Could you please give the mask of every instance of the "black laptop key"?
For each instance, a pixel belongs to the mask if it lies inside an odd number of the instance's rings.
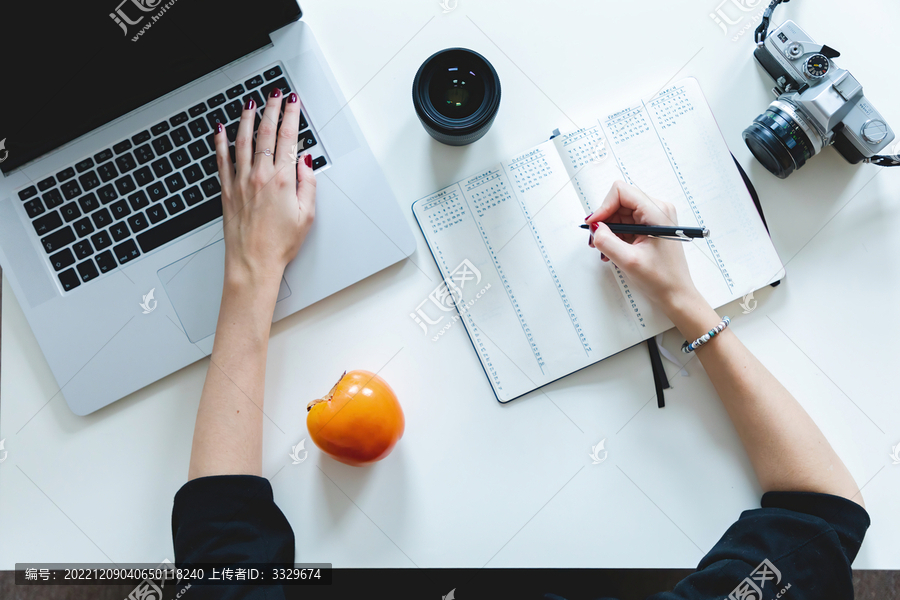
[[[107,185],[99,188],[96,193],[98,197],[103,204],[107,204],[112,201],[116,199],[118,196],[112,183]]]
[[[113,149],[117,155],[128,150],[133,146],[130,140],[124,140],[118,143],[113,146]]]
[[[52,253],[76,240],[76,237],[71,227],[67,226],[42,238],[41,242],[46,252]]]
[[[154,136],[157,136],[163,133],[169,129],[169,125],[165,120],[151,127],[151,131]]]
[[[81,194],[81,190],[79,186],[77,181],[71,180],[61,185],[61,189],[66,199],[70,200],[76,197]]]
[[[115,185],[120,195],[126,195],[134,191],[136,188],[134,181],[130,175],[126,175],[122,177],[115,181]]]
[[[199,160],[209,152],[207,145],[201,140],[197,140],[189,145],[188,147],[191,157],[193,161]]]
[[[145,229],[149,226],[147,218],[143,213],[138,213],[128,218],[128,223],[132,231],[136,233]]]
[[[201,102],[201,103],[192,107],[188,110],[189,116],[192,118],[196,117],[206,112],[207,108],[205,103]]]
[[[177,172],[165,178],[165,184],[168,189],[169,193],[174,193],[179,191],[185,187],[185,182],[181,174]]]
[[[155,158],[155,154],[151,148],[150,144],[145,144],[140,146],[135,149],[134,154],[140,164],[145,164]]]
[[[87,214],[100,207],[100,203],[94,193],[89,193],[78,199],[78,202],[83,212],[83,213]]]
[[[89,218],[85,217],[85,218],[80,219],[73,224],[74,229],[79,238],[83,237],[90,234],[94,232],[94,227]]]
[[[188,121],[188,116],[184,111],[175,115],[169,119],[170,124],[174,127],[176,127]]]
[[[235,142],[239,124],[237,121],[230,124],[226,127],[226,134],[229,142]]]
[[[226,91],[226,94],[229,99],[235,98],[241,95],[245,91],[242,85],[239,84],[231,88]]]
[[[245,95],[242,99],[242,105],[246,105],[248,100],[253,100],[256,108],[260,107],[263,104],[262,99],[258,91],[253,91],[249,94]]]
[[[155,224],[165,219],[167,215],[162,205],[160,204],[154,204],[149,207],[146,211],[148,217],[151,224]]]
[[[170,134],[172,140],[176,146],[181,146],[191,141],[191,136],[188,130],[184,125],[173,130]]]
[[[115,166],[112,162],[108,162],[98,166],[97,171],[102,181],[106,183],[118,177],[119,173]]]
[[[173,149],[173,146],[167,134],[163,134],[163,135],[153,140],[152,144],[153,148],[158,156],[161,156],[167,153]]]
[[[163,199],[167,194],[164,186],[162,182],[157,181],[152,184],[145,189],[147,193],[151,202],[156,202]]]
[[[76,170],[80,173],[84,172],[88,169],[94,166],[94,161],[90,158],[86,158],[75,165]]]
[[[313,159],[313,163],[312,166],[313,170],[316,170],[326,165],[327,164],[326,157],[322,156],[315,159]]]
[[[104,249],[112,245],[113,241],[108,232],[104,230],[97,233],[90,238],[92,242],[94,247],[99,251]]]
[[[50,256],[51,264],[56,272],[62,269],[71,265],[75,262],[75,258],[71,251],[67,248],[66,248]]]
[[[192,121],[188,124],[188,128],[191,132],[194,138],[198,138],[202,136],[210,130],[205,119],[199,118]]]
[[[137,185],[140,187],[142,187],[146,185],[155,179],[155,177],[152,172],[150,166],[145,166],[133,172],[133,176]]]
[[[245,86],[249,89],[258,87],[264,83],[264,79],[263,79],[262,75],[257,75],[245,81]]]
[[[76,268],[81,276],[83,282],[87,282],[95,278],[99,275],[98,271],[92,260],[88,259],[88,260],[78,264]]]
[[[188,184],[192,184],[198,181],[203,178],[204,174],[200,166],[196,164],[192,164],[187,167],[183,172]]]
[[[115,159],[115,163],[118,167],[121,172],[125,173],[135,168],[137,164],[131,152],[128,152],[123,154]]]
[[[141,248],[145,252],[151,251],[222,216],[222,210],[221,199],[217,197],[209,200],[190,209],[138,235],[137,240]]]
[[[101,273],[105,273],[114,269],[118,266],[111,251],[105,251],[95,257],[96,263]]]
[[[91,217],[94,223],[98,229],[104,228],[109,225],[113,222],[112,216],[110,214],[109,210],[105,208],[101,208],[101,209],[93,213]]]
[[[277,87],[281,90],[283,96],[286,96],[291,90],[286,78],[280,78],[278,80],[268,83],[261,88],[262,96],[268,99],[273,89]]]
[[[207,104],[211,110],[212,109],[221,105],[225,103],[226,99],[225,95],[220,93],[207,100]]]
[[[298,146],[297,151],[300,152],[314,146],[317,142],[313,134],[310,130],[302,131],[298,136]]]
[[[178,170],[190,163],[191,159],[186,149],[182,148],[167,156],[169,159],[174,168],[174,169]]]
[[[94,155],[94,160],[98,165],[108,160],[114,156],[112,149],[108,148]]]
[[[82,240],[76,243],[71,247],[77,259],[81,260],[89,256],[94,252],[93,248],[88,240]]]
[[[216,109],[206,115],[207,122],[212,130],[215,131],[217,122],[223,124],[227,123],[227,119],[221,109]]]
[[[218,172],[217,160],[215,155],[211,155],[201,161],[201,165],[206,175],[210,175]]]
[[[33,225],[37,234],[40,236],[47,234],[62,225],[63,223],[62,219],[56,210],[33,221]]]
[[[243,108],[242,104],[240,100],[234,100],[225,106],[225,111],[231,121],[232,120],[239,119],[242,113]]]
[[[166,199],[163,204],[164,204],[169,214],[173,215],[184,210],[185,206],[181,198],[178,194],[176,194]]]
[[[56,177],[59,182],[62,182],[75,176],[75,172],[74,168],[70,167],[57,173]]]
[[[110,208],[113,218],[117,220],[123,218],[132,212],[131,211],[125,199],[116,202],[111,205]]]
[[[111,227],[109,231],[112,236],[113,240],[117,242],[124,240],[130,236],[130,231],[124,221],[118,223]]]
[[[38,216],[45,212],[45,208],[40,198],[36,198],[28,201],[23,205],[29,217],[33,219]]]
[[[55,186],[56,185],[56,181],[54,177],[51,176],[39,182],[38,182],[37,186],[40,191],[43,192]]]
[[[38,192],[36,186],[30,186],[22,190],[18,194],[19,198],[24,201],[37,195]]]
[[[236,164],[236,148],[234,145],[230,145],[228,148],[230,160],[231,160],[232,164]]]
[[[60,210],[63,217],[66,222],[70,222],[80,217],[81,213],[76,202],[69,202],[63,206]]]
[[[307,127],[308,127],[308,123],[302,111],[300,112],[299,118],[298,129],[301,130]]]
[[[192,206],[202,201],[204,197],[200,190],[199,186],[192,186],[184,191],[182,195],[185,201],[188,206]]]
[[[127,241],[114,247],[113,251],[120,264],[124,264],[140,256],[140,252],[134,240],[127,240]]]
[[[280,66],[276,65],[271,68],[265,71],[263,74],[268,82],[269,81],[282,74],[282,70]]]
[[[206,197],[210,197],[215,195],[220,192],[220,183],[217,177],[211,177],[202,182],[201,187]]]
[[[135,146],[143,144],[149,141],[152,137],[149,131],[146,130],[134,135],[131,139]]]
[[[44,203],[48,210],[56,207],[60,205],[64,202],[62,195],[58,189],[52,189],[42,196]]]
[[[165,156],[152,163],[153,170],[157,177],[162,177],[172,172],[172,167],[170,163]]]
[[[59,279],[64,291],[70,291],[80,285],[81,283],[75,269],[68,269],[58,275]]]
[[[138,211],[150,205],[150,201],[147,197],[144,191],[140,190],[133,194],[128,197],[129,202],[131,207],[134,211]]]
[[[85,191],[93,189],[99,186],[101,182],[99,178],[96,173],[92,170],[80,176],[78,180]]]

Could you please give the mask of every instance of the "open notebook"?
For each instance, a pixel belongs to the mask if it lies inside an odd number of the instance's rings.
[[[498,400],[504,403],[672,328],[672,323],[610,263],[601,263],[598,251],[587,248],[588,232],[576,228],[602,201],[617,178],[638,186],[649,196],[669,201],[678,208],[678,225],[709,227],[710,237],[683,244],[695,284],[712,306],[719,307],[782,278],[784,269],[696,80],[690,77],[667,88],[651,100],[600,117],[595,124],[555,138],[415,202],[412,208],[444,279],[442,298],[432,294],[433,304],[420,305],[414,317],[434,324],[441,310],[457,310],[477,352]]]

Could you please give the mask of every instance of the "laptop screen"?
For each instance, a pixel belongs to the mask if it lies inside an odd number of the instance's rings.
[[[0,148],[0,170],[9,171],[202,76],[270,43],[269,33],[301,17],[297,0],[89,0],[77,2],[52,2],[26,1],[9,3],[0,13],[0,140],[6,149]]]

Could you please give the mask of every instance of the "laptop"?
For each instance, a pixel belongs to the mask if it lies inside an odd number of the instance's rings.
[[[211,134],[217,121],[223,123],[232,142],[244,102],[254,97],[261,115],[269,90],[298,93],[303,115],[296,151],[311,153],[317,178],[316,220],[297,258],[285,270],[273,319],[277,321],[411,255],[416,245],[410,228],[350,110],[295,0],[259,0],[251,4],[230,0],[101,0],[84,3],[19,3],[0,25],[0,36],[7,51],[0,59],[4,87],[0,106],[0,263],[70,408],[77,415],[89,414],[211,353],[223,282],[224,250],[220,188]]]

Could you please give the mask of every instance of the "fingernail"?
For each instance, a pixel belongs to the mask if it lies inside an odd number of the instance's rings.
[[[312,159],[310,154],[306,154],[304,157],[304,163],[305,163],[307,167],[312,168]]]
[[[594,237],[593,239],[593,234],[590,234],[589,241],[589,247],[593,247],[593,243]]]
[[[280,88],[275,87],[271,92],[270,95],[271,98],[277,98],[281,97],[281,92]]]
[[[585,219],[585,221],[588,221],[590,218],[594,213],[593,212],[589,214]]]
[[[601,260],[607,260],[607,256],[606,258],[605,254],[601,253]]]
[[[298,99],[298,98],[297,94],[292,92],[289,96],[288,99],[288,103],[296,103]]]
[[[595,232],[599,227],[598,223],[595,222],[590,225],[591,229],[591,233]]]
[[[249,98],[244,106],[244,110],[251,110],[255,109],[255,103],[253,99]]]
[[[223,123],[219,122],[216,125],[216,131],[217,133],[221,133],[224,129]]]

